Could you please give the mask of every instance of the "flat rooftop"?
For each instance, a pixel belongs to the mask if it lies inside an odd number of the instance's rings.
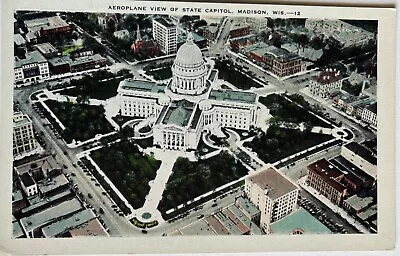
[[[92,62],[105,61],[106,59],[100,55],[99,54],[95,54],[93,55],[80,57],[78,58],[71,59],[70,56],[66,56],[62,57],[65,61],[69,63],[70,66],[79,65],[80,65]]]
[[[213,230],[216,234],[221,235],[229,235],[230,233],[223,224],[219,222],[217,218],[211,215],[211,216],[206,217],[205,220]]]
[[[33,46],[42,53],[45,54],[45,53],[49,53],[58,52],[56,48],[54,46],[49,43],[44,43],[40,44],[37,44]]]
[[[236,226],[234,222],[223,213],[223,211],[222,211],[214,213],[214,216],[228,231],[230,235],[241,235],[243,234],[240,229]]]
[[[12,202],[15,202],[23,200],[23,196],[21,190],[18,189],[18,190],[13,191],[12,196]]]
[[[38,201],[35,201],[34,204],[22,209],[21,211],[22,213],[26,213],[32,211],[38,210],[44,207],[49,206],[55,202],[53,201],[57,201],[65,197],[72,195],[72,191],[68,190],[57,194],[51,197],[42,198]]]
[[[213,100],[224,101],[229,101],[243,103],[247,103],[251,104],[256,102],[257,96],[255,93],[250,92],[246,92],[229,90],[212,90],[210,93],[209,99]]]
[[[320,72],[319,75],[314,77],[314,78],[318,83],[323,84],[327,84],[335,82],[341,79],[342,79],[342,74],[341,76],[340,71],[338,71],[335,69],[330,68]]]
[[[155,21],[166,27],[175,27],[175,26],[170,19],[159,17],[161,18],[155,18],[154,21]]]
[[[246,211],[250,216],[254,216],[260,214],[260,210],[248,199],[243,197],[237,197],[235,201],[237,205],[238,205],[240,209]]]
[[[338,156],[333,159],[330,160],[330,162],[337,166],[337,167],[343,171],[350,172],[364,181],[364,182],[369,181],[373,181],[374,179],[375,178],[361,169],[359,168],[351,162],[346,159],[342,156]]]
[[[320,177],[326,182],[337,190],[340,191],[344,191],[346,188],[337,180],[341,176],[345,174],[335,167],[329,162],[325,159],[321,159],[307,166],[308,170],[311,171],[316,174]]]
[[[77,227],[90,221],[91,220],[96,218],[96,216],[92,210],[90,209],[85,209],[85,210],[78,212],[67,218],[61,220],[42,228],[43,235],[48,238],[52,237],[56,237],[63,234],[69,230],[73,228]]]
[[[73,229],[69,230],[69,236],[73,237],[84,236],[109,236],[107,232],[101,224],[97,218],[95,218],[86,223],[83,224]]]
[[[369,205],[374,201],[373,197],[359,197],[358,195],[354,195],[343,201],[346,203],[355,210],[358,211],[362,210],[363,209]]]
[[[65,27],[69,26],[67,22],[62,19],[58,16],[52,16],[54,17],[38,18],[39,19],[25,20],[24,23],[25,25],[30,31],[35,32],[42,30],[40,29],[46,30],[53,29],[61,27]]]
[[[62,217],[70,215],[82,209],[81,203],[75,198],[68,201],[63,202],[55,206],[25,218],[20,219],[21,224],[26,231],[28,232],[41,227],[45,226],[45,225],[56,221],[62,218]]]
[[[361,157],[373,165],[377,165],[377,159],[373,154],[373,153],[361,145],[356,142],[351,142],[343,146],[344,147],[355,153],[357,155]]]
[[[154,82],[142,80],[132,79],[129,78],[124,80],[120,82],[119,86],[121,89],[137,91],[146,92],[160,93],[164,92],[166,86],[164,85],[158,84]]]
[[[260,172],[245,179],[257,185],[262,189],[267,190],[267,196],[273,200],[278,198],[286,194],[298,189],[295,185],[286,178],[274,169],[270,167]]]
[[[332,232],[325,226],[304,209],[300,207],[298,210],[271,224],[270,228],[273,235],[289,235],[293,233],[297,229],[301,229],[305,235],[310,234],[331,234]]]
[[[36,159],[19,165],[15,167],[15,169],[18,174],[22,174],[28,172],[32,169],[37,169],[39,168],[46,173],[48,171],[50,171],[56,169],[61,169],[61,167],[56,161],[53,156],[49,155],[45,155],[47,156],[42,156]]]
[[[376,114],[377,114],[377,103],[376,103],[369,105],[367,108],[367,109]]]
[[[235,217],[248,228],[250,229],[250,234],[255,235],[261,235],[263,234],[262,230],[247,217],[236,205],[232,205],[228,207],[228,209],[229,211],[234,214]]]
[[[41,193],[45,194],[56,189],[64,186],[68,184],[69,184],[69,182],[67,178],[66,178],[64,174],[61,174],[56,176],[49,178],[51,179],[45,179],[39,182],[38,183],[38,188],[41,192]]]
[[[41,55],[39,51],[35,50],[36,51],[29,52],[26,54],[26,58],[24,59],[17,59],[15,62],[15,68],[19,68],[30,64],[46,62],[47,60]]]
[[[13,237],[15,238],[19,238],[25,236],[25,234],[19,222],[17,221],[16,221],[12,223],[13,229]]]
[[[29,187],[30,186],[35,185],[35,183],[33,179],[30,175],[29,173],[25,173],[20,176],[21,181],[25,187]]]
[[[14,34],[14,43],[18,46],[22,45],[26,43],[26,41],[22,36],[22,35],[18,33],[19,34]]]
[[[180,100],[171,103],[162,121],[163,124],[174,124],[180,126],[184,126],[188,125],[191,116],[194,111],[195,107],[195,104],[189,101],[185,100]]]
[[[358,214],[358,217],[362,220],[364,221],[369,219],[370,218],[374,217],[377,213],[377,208],[378,208],[377,204],[374,205],[368,208],[364,211]]]
[[[183,228],[179,229],[179,235],[211,235],[215,236],[216,235],[215,233],[210,226],[209,227],[203,218],[202,220],[195,221],[195,222]]]

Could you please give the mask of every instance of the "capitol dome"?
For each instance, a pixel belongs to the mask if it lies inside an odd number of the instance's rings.
[[[180,47],[177,53],[176,58],[173,65],[171,69],[173,74],[171,84],[169,88],[174,93],[184,95],[197,95],[204,94],[206,90],[206,78],[208,70],[205,60],[203,58],[202,53],[200,49],[193,41],[193,34],[189,31],[186,42]]]
[[[199,47],[194,43],[193,34],[190,32],[187,37],[187,41],[178,49],[175,61],[173,62],[178,65],[182,67],[196,67],[202,65],[204,62],[203,58],[202,53]]]

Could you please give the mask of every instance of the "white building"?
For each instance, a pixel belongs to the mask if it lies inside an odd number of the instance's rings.
[[[367,107],[363,108],[362,112],[361,113],[361,120],[371,125],[375,128],[377,128],[377,103],[373,103],[375,104],[372,104]]]
[[[147,81],[131,79],[121,81],[118,90],[119,101],[122,115],[152,118],[154,124],[153,128],[154,144],[166,149],[179,150],[196,149],[203,130],[211,130],[210,125],[214,128],[229,127],[247,130],[252,126],[256,126],[259,120],[260,110],[257,105],[258,97],[255,93],[229,90],[213,90],[219,72],[213,68],[214,62],[205,60],[198,46],[194,44],[192,34],[190,33],[185,44],[180,47],[172,68],[173,77],[169,81],[167,85],[163,85]]]
[[[163,18],[157,18],[153,19],[153,39],[159,44],[161,51],[165,54],[172,54],[176,52],[177,50],[177,29],[176,25],[173,24],[171,20]]]
[[[124,29],[125,30],[119,30],[114,32],[113,35],[115,37],[119,39],[128,39],[130,38],[130,34],[128,30]]]
[[[318,76],[315,76],[310,79],[309,91],[313,94],[323,98],[328,97],[330,93],[331,92],[335,90],[340,90],[341,89],[343,80],[341,74],[340,76],[340,71],[336,71],[335,69],[327,69],[324,71],[320,72]]]
[[[36,142],[34,137],[33,130],[32,122],[28,115],[26,115],[20,112],[15,112],[13,118],[13,154],[14,156],[29,152],[36,148]]]
[[[23,189],[27,196],[28,197],[36,195],[38,192],[37,184],[36,183],[33,179],[29,173],[25,173],[20,176],[19,176],[21,183],[21,185]]]
[[[45,80],[49,78],[49,68],[47,60],[37,51],[33,51],[26,54],[26,59],[20,59],[16,58],[14,65],[15,82],[14,82],[17,87],[22,86],[43,82]]]
[[[298,187],[279,173],[276,169],[270,167],[265,170],[261,171],[256,174],[246,178],[245,181],[245,194],[256,207],[261,211],[260,226],[264,231],[268,232],[270,224],[288,215],[296,210],[299,191]]]
[[[372,152],[367,149],[359,144],[355,142],[351,142],[347,144],[342,146],[341,153],[342,156],[356,166],[376,179],[377,177],[377,159]]]

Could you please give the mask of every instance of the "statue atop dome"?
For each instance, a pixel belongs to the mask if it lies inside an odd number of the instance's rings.
[[[189,43],[193,43],[194,41],[194,37],[192,32],[190,30],[187,35],[187,37],[186,42]]]

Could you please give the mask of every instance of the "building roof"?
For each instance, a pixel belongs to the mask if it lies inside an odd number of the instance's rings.
[[[21,112],[14,112],[13,117],[13,127],[16,127],[28,124],[32,122],[28,115],[24,114]]]
[[[26,213],[33,211],[39,211],[39,210],[47,207],[65,197],[72,195],[72,192],[69,190],[65,191],[64,191],[53,196],[52,197],[40,198],[40,200],[30,201],[31,205],[27,207],[22,209],[21,211],[23,214]]]
[[[205,220],[218,235],[229,235],[230,233],[224,225],[220,222],[218,220],[215,216],[212,215],[207,217],[206,216]]]
[[[116,31],[113,33],[114,37],[120,37],[129,36],[129,31],[126,29],[122,29],[124,30],[120,30]]]
[[[304,234],[328,234],[332,233],[330,230],[305,210],[303,208],[299,208],[298,210],[271,224],[270,227],[272,234],[276,234],[287,235],[292,234],[293,230],[299,229],[303,230]]]
[[[26,54],[26,58],[24,59],[17,59],[15,62],[15,68],[17,68],[22,67],[22,66],[31,64],[38,63],[46,62],[46,59],[41,55],[39,51],[35,50],[36,51],[29,52]]]
[[[245,215],[236,205],[232,205],[228,207],[229,211],[233,213],[235,216],[235,217],[239,219],[241,223],[243,223],[246,227],[250,229],[250,234],[257,235],[261,235],[263,234],[262,230]]]
[[[20,219],[21,224],[26,231],[28,232],[41,227],[45,226],[45,225],[56,221],[62,218],[62,217],[70,215],[78,211],[82,208],[81,204],[78,199],[75,198],[68,201],[63,202],[53,207],[49,208],[45,210],[27,217]]]
[[[186,126],[189,122],[191,116],[194,110],[195,106],[195,104],[189,101],[185,100],[178,100],[180,101],[176,101],[172,102],[167,112],[164,117],[162,122],[165,124],[175,124],[179,126]]]
[[[64,65],[69,65],[69,63],[65,58],[61,57],[54,57],[56,58],[52,58],[47,61],[54,67]]]
[[[140,80],[128,78],[120,82],[119,87],[126,90],[132,90],[137,91],[148,92],[159,93],[164,92],[166,86],[162,84],[158,84],[154,82],[142,80]]]
[[[69,217],[53,223],[47,226],[42,228],[43,235],[48,238],[51,237],[56,237],[63,234],[64,233],[73,228],[77,227],[90,221],[91,220],[96,218],[96,216],[92,210],[90,209],[86,209],[84,210],[76,213]]]
[[[96,219],[92,219],[92,220],[73,229],[69,230],[69,234],[71,237],[80,236],[108,236],[108,234],[97,218]]]
[[[19,175],[23,173],[29,172],[29,170],[33,169],[37,169],[39,168],[45,173],[52,170],[57,169],[61,169],[61,166],[56,161],[52,155],[44,155],[46,156],[41,156],[41,157],[31,161],[21,164],[15,166],[14,168]]]
[[[368,110],[376,114],[377,114],[377,103],[376,102],[372,104],[367,107]]]
[[[335,69],[330,68],[320,72],[318,76],[315,76],[313,77],[318,83],[323,84],[327,84],[335,82],[341,79],[342,79],[342,74],[341,76],[340,71],[338,71]]]
[[[213,214],[215,215],[213,215],[226,229],[227,231],[228,229],[229,234],[236,235],[241,235],[245,233],[242,233],[242,231],[247,228],[246,227],[241,231],[230,218],[227,217],[223,212],[219,211]]]
[[[157,18],[155,18],[154,21],[155,21],[166,27],[175,27],[175,26],[170,19],[165,18],[161,17]]]
[[[373,153],[366,148],[356,142],[351,142],[343,146],[344,147],[355,153],[357,155],[361,157],[373,165],[377,165],[377,159],[373,154]]]
[[[250,231],[249,227],[242,222],[233,212],[228,209],[224,209],[223,212],[224,215],[234,224],[241,234],[245,234],[249,232],[251,232]]]
[[[363,209],[372,203],[373,203],[374,199],[373,197],[359,197],[358,195],[354,195],[343,201],[346,203],[355,210],[358,211],[362,210]]]
[[[273,200],[278,198],[293,191],[299,189],[295,185],[273,168],[271,167],[259,172],[247,178],[251,182],[258,186],[262,189],[266,191],[266,195]]]
[[[80,57],[72,59],[70,56],[64,56],[62,57],[65,61],[69,63],[70,66],[79,65],[91,62],[105,61],[106,59],[100,55],[99,54],[95,54],[93,55]]]
[[[22,36],[22,35],[18,33],[19,34],[14,34],[14,43],[18,46],[22,45],[26,43],[26,41]]]
[[[257,98],[257,94],[250,92],[237,91],[229,90],[225,90],[222,89],[218,90],[212,90],[210,93],[209,99],[221,101],[230,101],[244,103],[255,103]]]
[[[193,42],[200,42],[206,40],[206,39],[198,34],[193,32],[192,34],[193,36]],[[179,34],[177,40],[177,44],[186,42],[187,38],[187,34]]]
[[[45,194],[51,191],[55,190],[68,184],[70,184],[69,183],[68,179],[63,175],[65,174],[61,174],[54,177],[49,177],[51,178],[43,180],[39,182],[38,183],[38,189],[39,189],[41,193]]]
[[[330,160],[330,162],[337,166],[337,167],[343,171],[352,173],[359,178],[365,182],[368,181],[374,180],[374,177],[373,177],[368,173],[364,171],[355,165],[351,162],[346,159],[342,156],[339,155],[333,159]]]
[[[12,223],[13,227],[13,237],[16,238],[24,237],[25,235],[24,231],[23,231],[21,226],[19,222],[17,221],[16,221]]]
[[[246,211],[250,216],[254,216],[258,214],[260,214],[260,210],[247,198],[243,197],[239,197],[235,199],[235,203],[241,208],[239,209]]]
[[[13,203],[16,202],[23,200],[23,196],[21,190],[18,189],[18,190],[13,191],[12,196],[12,201]]]
[[[235,23],[234,26],[233,25],[230,29],[230,31],[232,31],[240,29],[249,28],[250,26],[249,24],[245,23]]]
[[[377,204],[374,205],[368,208],[364,211],[358,214],[358,217],[362,220],[364,221],[376,215],[377,213],[377,208],[378,208]]]
[[[268,51],[266,53],[267,56],[271,56],[275,59],[281,61],[286,61],[298,58],[300,57],[297,54],[289,52],[288,50],[282,48],[278,48],[274,46],[270,46],[268,49]]]
[[[30,173],[23,173],[20,177],[21,180],[24,186],[27,187],[34,185],[35,185],[35,183],[33,179],[29,174]]]
[[[41,43],[43,44],[38,44],[34,45],[35,48],[43,54],[58,52],[56,48],[52,45],[49,43]]]
[[[326,182],[334,188],[339,191],[343,192],[346,188],[341,183],[340,185],[340,180],[339,180],[344,174],[330,163],[324,158],[317,161],[307,166],[308,170],[311,171],[320,177]]]
[[[51,17],[41,18],[30,20],[25,20],[24,23],[28,30],[34,32],[40,31],[41,29],[46,30],[53,29],[55,28],[69,26],[67,22],[62,19],[58,16],[55,16]]]

